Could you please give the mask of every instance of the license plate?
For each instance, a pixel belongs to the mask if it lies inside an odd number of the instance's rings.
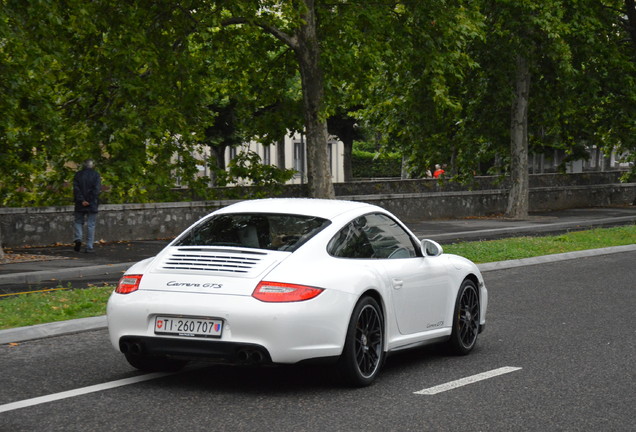
[[[162,316],[156,316],[155,321],[154,330],[155,334],[174,335],[192,337],[211,337],[216,338],[221,337],[224,321],[217,319],[186,317]]]

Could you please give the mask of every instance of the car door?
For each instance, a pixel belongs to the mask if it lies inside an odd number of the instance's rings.
[[[444,258],[440,257],[412,257],[414,258],[392,259],[382,260],[381,264],[390,284],[394,310],[398,326],[399,332],[405,335],[438,329],[451,324],[443,321],[449,306],[450,285]]]
[[[367,233],[370,244],[374,251],[374,256],[391,289],[394,310],[400,334],[411,334],[440,328],[449,324],[444,322],[445,311],[447,311],[450,292],[450,283],[446,267],[447,260],[442,257],[422,256],[419,243],[415,243],[410,235],[394,220],[383,214],[366,215]]]
[[[354,219],[333,238],[328,247],[329,253],[333,256],[354,259],[368,259],[389,288],[397,321],[399,332],[404,335],[437,329],[451,324],[444,322],[444,316],[448,306],[450,291],[450,284],[446,269],[446,259],[442,257],[423,256],[420,250],[420,246],[404,228],[389,216],[381,213],[372,213]]]

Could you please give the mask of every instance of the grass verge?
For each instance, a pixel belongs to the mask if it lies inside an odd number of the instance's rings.
[[[557,236],[533,237],[528,236],[488,241],[469,242],[453,244],[443,246],[445,252],[463,256],[477,263],[483,263],[525,258],[591,249],[628,245],[636,243],[636,225],[629,225],[620,227],[595,229],[591,230],[571,232]]]
[[[521,237],[489,241],[471,242],[444,245],[445,252],[461,255],[477,263],[482,263],[524,258],[590,249],[632,244],[636,243],[636,224],[622,227],[573,232],[557,236],[539,237]],[[105,286],[74,290],[61,288],[48,292],[24,294],[0,298],[0,329],[5,329],[101,315],[105,315],[107,299],[115,287]]]
[[[108,298],[113,290],[114,286],[103,286],[81,289],[69,289],[61,288],[45,292],[23,294],[7,297],[0,299],[0,329],[5,329],[66,320],[104,315]]]

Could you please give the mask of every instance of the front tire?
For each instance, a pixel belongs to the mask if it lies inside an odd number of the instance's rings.
[[[477,288],[474,282],[470,278],[463,281],[458,292],[454,311],[452,332],[451,337],[448,343],[448,347],[452,354],[461,355],[466,355],[473,349],[476,343],[479,331],[480,313],[480,302]]]
[[[355,306],[348,328],[344,347],[338,366],[345,381],[351,385],[358,387],[368,386],[373,382],[379,372],[384,360],[384,323],[381,309],[376,301],[370,297],[363,297]]]

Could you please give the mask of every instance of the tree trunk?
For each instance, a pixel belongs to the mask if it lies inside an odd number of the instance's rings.
[[[408,165],[406,156],[403,153],[401,160],[401,173],[400,178],[402,179],[406,179],[410,178],[410,176],[408,170]]]
[[[315,6],[314,0],[303,0],[305,6],[304,23],[298,31],[295,52],[298,60],[301,77],[303,94],[303,105],[307,142],[307,171],[309,196],[315,198],[334,198],[335,194],[330,171],[328,149],[328,134],[326,118],[321,113],[324,101],[324,87],[322,70],[320,66],[320,50],[317,36]]]
[[[212,153],[212,157],[214,158],[214,164],[217,170],[226,170],[225,155],[226,145],[209,145],[208,147]],[[215,170],[211,168],[210,177],[210,186],[214,187],[217,186],[217,174]]]
[[[2,239],[2,235],[1,226],[0,228],[0,262],[4,261],[5,257],[5,255],[2,244],[3,240]]]
[[[351,182],[353,178],[352,169],[352,159],[353,139],[349,139],[346,141],[343,140],[344,149],[343,156],[343,173],[345,182]]]
[[[277,149],[277,167],[281,169],[286,169],[285,150],[285,138],[283,137],[276,143]]]
[[[527,61],[523,56],[518,56],[516,70],[516,92],[512,107],[511,124],[511,184],[508,201],[506,216],[513,218],[527,218],[529,209],[529,184],[528,161],[528,107],[530,84],[530,74]]]
[[[627,18],[627,24],[628,32],[630,36],[632,47],[636,53],[636,0],[625,0],[625,11]]]
[[[352,181],[352,162],[353,144],[355,140],[359,135],[356,130],[356,125],[357,121],[354,118],[350,117],[348,111],[342,111],[344,112],[337,113],[328,118],[327,123],[329,135],[336,135],[343,144],[343,169],[344,181],[348,182]]]

